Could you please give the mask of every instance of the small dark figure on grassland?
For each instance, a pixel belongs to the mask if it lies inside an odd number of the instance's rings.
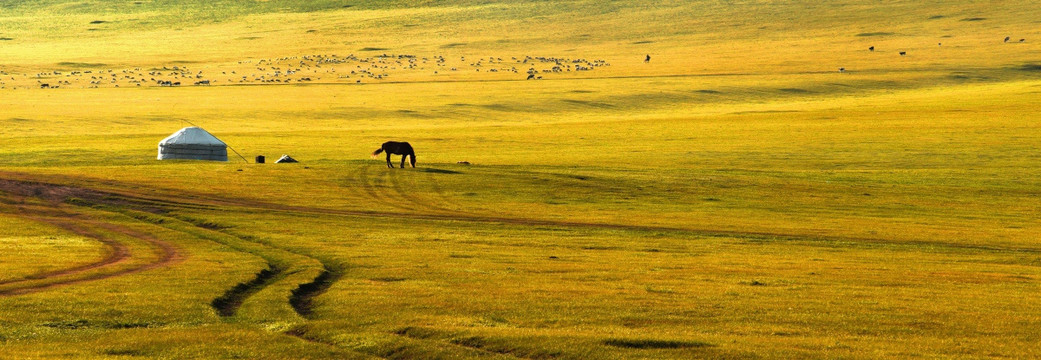
[[[382,144],[380,149],[378,149],[372,153],[373,158],[381,153],[386,152],[386,156],[387,166],[390,168],[394,168],[391,162],[391,154],[402,155],[401,164],[401,168],[404,168],[406,157],[408,157],[412,168],[415,168],[416,159],[414,150],[410,144],[406,142],[401,142],[389,141]]]
[[[646,54],[645,62],[649,62],[651,58],[649,54],[647,56]]]

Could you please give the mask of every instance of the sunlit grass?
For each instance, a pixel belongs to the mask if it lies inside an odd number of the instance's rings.
[[[3,232],[0,236],[0,253],[3,257],[0,261],[0,282],[17,280],[39,274],[90,263],[102,258],[104,251],[100,244],[81,237],[68,236],[43,224],[24,221],[6,214],[0,216],[0,228]]]
[[[1036,98],[1040,89],[1035,5],[896,1],[880,4],[765,1],[741,4],[698,2],[366,2],[40,1],[3,4],[0,55],[0,179],[98,189],[102,195],[64,188],[0,194],[0,350],[13,357],[164,358],[784,358],[1037,357],[1038,324],[1040,179]],[[206,74],[254,71],[261,60],[321,54],[376,56],[383,53],[447,58],[462,71],[397,70],[386,79],[359,84],[332,78],[291,84],[237,83],[226,73],[213,86],[89,88],[40,89],[38,83],[69,79],[68,72],[188,67]],[[190,123],[202,126],[240,152],[225,163],[155,160],[157,141]],[[473,58],[527,56],[602,59],[611,64],[589,72],[547,73],[541,81],[476,71]],[[390,169],[368,155],[386,140],[408,140],[418,151],[417,169]],[[32,279],[37,275],[97,262],[107,254],[102,238],[129,248],[127,260],[72,274]],[[292,155],[300,164],[252,164],[254,156]],[[172,245],[173,260],[138,272],[171,253],[152,239]],[[300,289],[322,289],[301,306]]]

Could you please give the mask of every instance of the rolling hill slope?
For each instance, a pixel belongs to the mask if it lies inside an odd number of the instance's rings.
[[[1037,95],[1041,90],[1041,10],[1033,2],[907,1],[367,1],[38,1],[0,3],[0,358],[533,358],[537,359],[1035,357],[1041,309],[1034,299],[1041,288],[1041,181]],[[300,164],[263,164],[156,160],[156,142],[190,123],[202,126],[248,158],[291,154]],[[408,140],[418,152],[417,168],[393,169],[368,155],[386,140]]]

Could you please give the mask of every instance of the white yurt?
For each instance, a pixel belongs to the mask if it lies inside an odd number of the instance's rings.
[[[183,159],[220,161],[228,161],[227,152],[227,145],[205,130],[198,127],[186,127],[171,135],[159,142],[158,147],[158,160]]]

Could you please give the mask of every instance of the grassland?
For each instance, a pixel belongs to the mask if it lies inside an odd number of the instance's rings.
[[[1032,3],[981,4],[969,2],[666,2],[308,1],[135,2],[42,0],[5,2],[0,10],[0,246],[0,358],[646,358],[1037,358],[1041,330],[1041,248],[1038,95],[1041,91],[1041,11]],[[245,156],[291,154],[300,164],[221,163],[155,160],[155,143],[187,122],[205,127]],[[419,152],[417,169],[392,169],[368,155],[384,140],[409,140]],[[543,72],[556,64],[536,58],[577,59],[603,65],[587,71]],[[184,81],[181,87],[159,87],[149,75]],[[537,67],[541,80],[525,80],[527,66]]]

